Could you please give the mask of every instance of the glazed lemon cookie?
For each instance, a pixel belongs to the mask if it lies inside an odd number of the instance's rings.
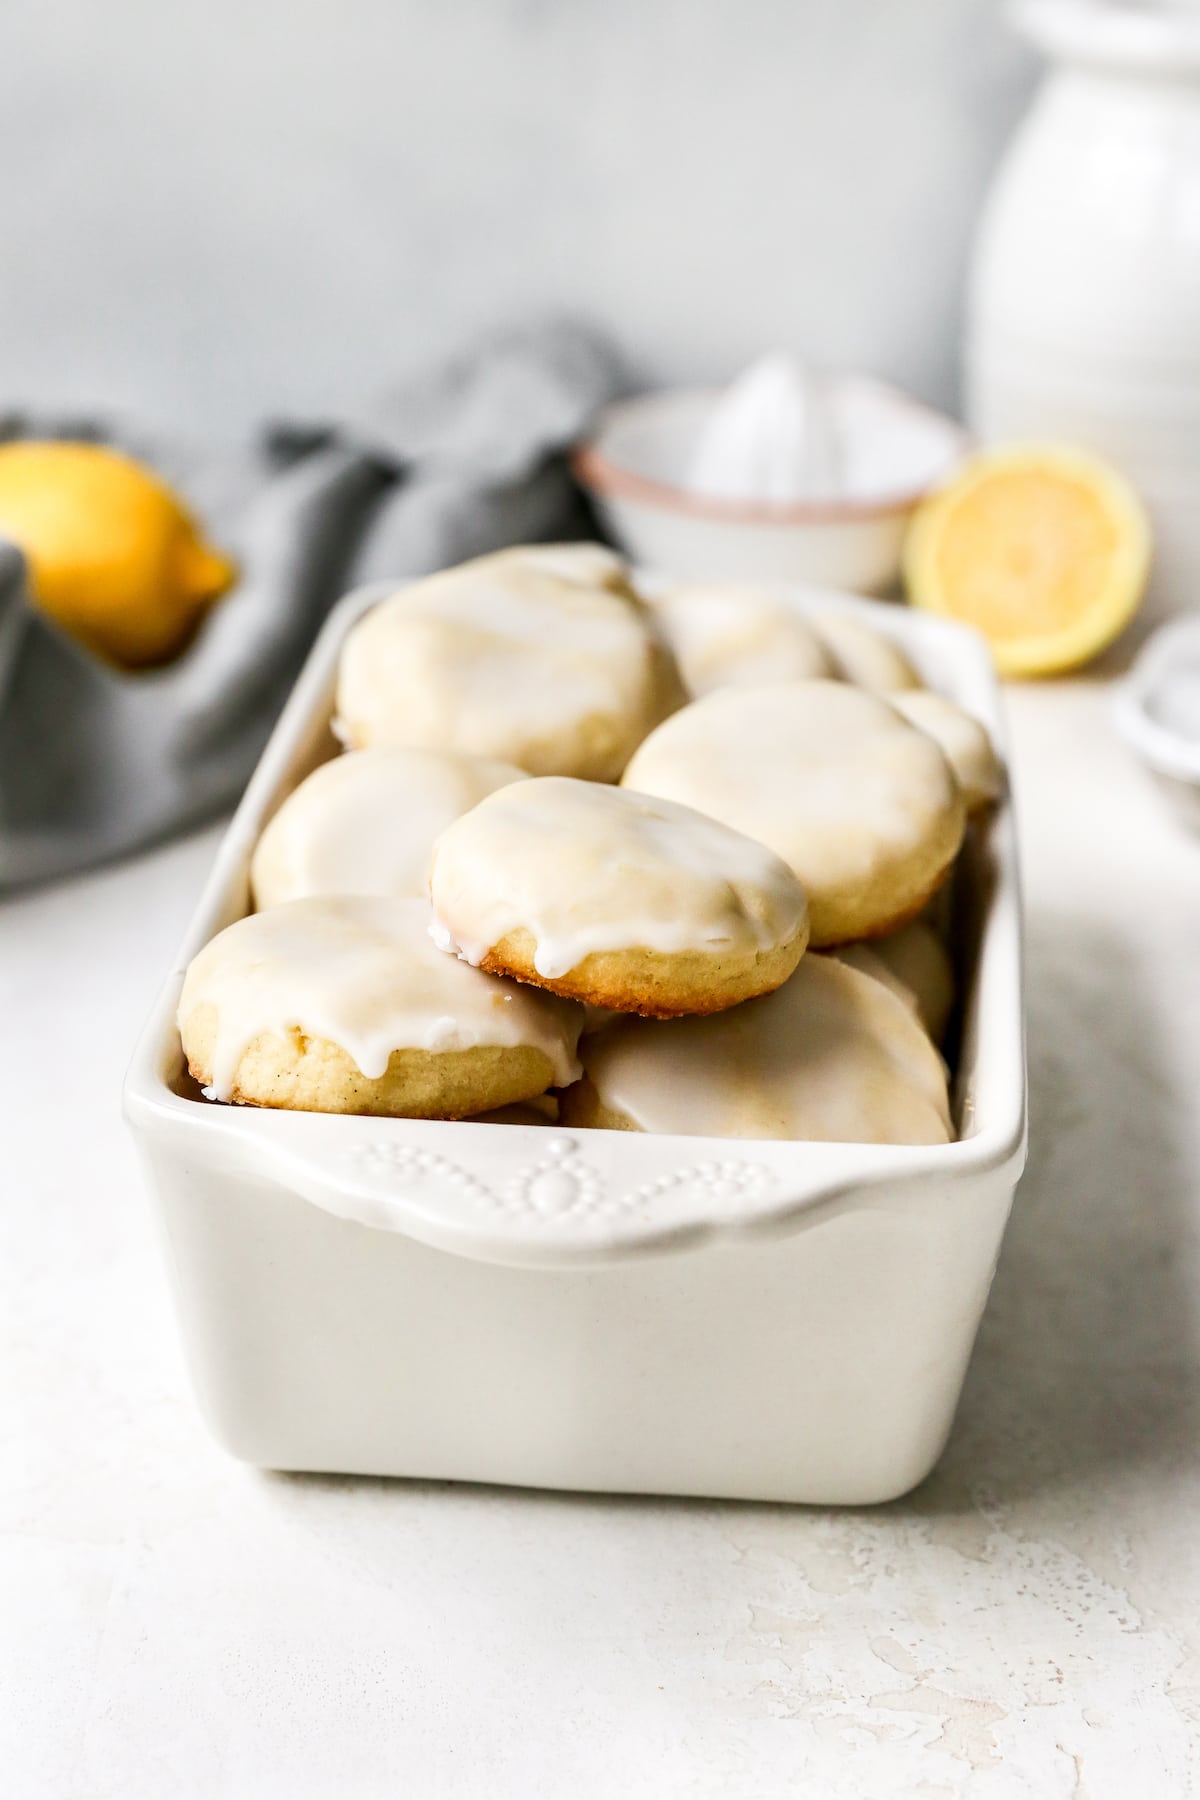
[[[961,791],[940,749],[881,698],[842,682],[814,681],[715,692],[685,708],[656,729],[634,755],[623,777],[623,786],[691,806],[770,846],[791,866],[809,896],[811,942],[818,947],[884,934],[915,915],[943,879],[960,847],[966,817]]]
[[[517,566],[528,568],[585,586],[602,589],[629,597],[636,597],[627,563],[618,553],[607,546],[593,541],[514,545],[475,560],[474,567],[487,563],[500,567]]]
[[[847,613],[829,611],[815,614],[810,621],[813,630],[824,644],[834,663],[834,673],[843,680],[872,692],[889,694],[923,687],[921,677],[910,660],[892,639]]]
[[[561,778],[542,778],[494,793],[449,827],[435,845],[430,887],[435,941],[475,965],[597,1006],[660,1017],[718,1011],[776,987],[792,972],[808,941],[804,890],[785,863],[761,844],[685,806],[616,788]]]
[[[653,612],[673,653],[686,689],[696,698],[723,686],[757,686],[782,680],[833,677],[838,673],[835,660],[818,635],[768,588],[735,583],[691,585],[671,590],[657,600]]]
[[[433,842],[446,826],[496,789],[528,777],[515,765],[443,752],[395,748],[350,751],[317,768],[288,796],[265,829],[254,852],[250,873],[254,903],[258,911],[294,899],[323,894],[364,894],[418,897],[426,895]]]
[[[925,918],[916,919],[893,933],[875,940],[841,945],[831,955],[882,982],[904,1000],[916,1014],[934,1043],[941,1044],[954,1006],[956,987],[953,965],[945,943]]]
[[[889,695],[890,701],[911,723],[931,737],[941,748],[961,787],[969,814],[984,809],[999,797],[1003,786],[1002,769],[988,732],[980,722],[950,699],[929,689]]]
[[[454,751],[512,762],[534,774],[568,774],[595,780],[616,780],[633,749],[669,706],[664,653],[636,605],[617,594],[531,567],[523,560],[490,558],[436,575],[401,590],[368,613],[349,633],[342,651],[337,688],[338,732],[355,748],[397,745]]]
[[[715,1017],[658,1022],[624,1019],[582,1046],[584,1078],[561,1097],[560,1116],[566,1125],[702,1136],[907,1144],[945,1144],[952,1136],[944,1065],[909,1007],[879,982],[831,957],[805,956],[790,980],[774,993]]]
[[[926,1029],[935,1043],[940,1043],[945,1034],[956,996],[956,983],[951,957],[942,939],[924,918],[914,920],[897,931],[872,941],[869,949],[897,983],[909,994]],[[868,946],[847,946],[840,954],[850,955]]]
[[[877,945],[885,940],[876,939],[873,943],[864,941],[842,945],[831,951],[817,953],[830,956],[881,983],[900,999],[914,1016],[919,1017],[916,997],[912,990],[893,970],[887,961],[878,953]]]
[[[183,986],[177,1017],[189,1069],[211,1099],[293,1110],[454,1119],[532,1098],[573,1078],[581,1011],[554,997],[490,977],[440,953],[428,937],[429,905],[422,900],[327,896],[302,899],[243,918],[222,931],[191,961]]]

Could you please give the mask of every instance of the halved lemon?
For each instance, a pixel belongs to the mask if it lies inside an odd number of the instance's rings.
[[[1024,445],[983,451],[970,458],[954,478],[917,508],[905,543],[904,574],[911,604],[974,626],[988,639],[1000,672],[1011,675],[1049,675],[1082,665],[1110,644],[1131,620],[1145,589],[1150,567],[1151,531],[1145,508],[1126,480],[1102,460],[1078,450],[1049,445]]]

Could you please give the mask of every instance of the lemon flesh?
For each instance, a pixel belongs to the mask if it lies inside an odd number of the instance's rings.
[[[1013,675],[1052,674],[1081,665],[1110,644],[1134,616],[1149,575],[1151,536],[1145,509],[1125,480],[1096,457],[1054,447],[1024,446],[977,454],[952,481],[918,508],[905,545],[905,581],[911,604],[975,626],[989,642],[999,671]]]
[[[237,572],[233,563],[206,543],[190,513],[169,487],[134,459],[98,445],[52,442],[21,442],[0,446],[0,536],[17,544],[28,560],[33,601],[63,628],[100,657],[131,670],[169,661],[186,644],[207,607],[229,587]]]

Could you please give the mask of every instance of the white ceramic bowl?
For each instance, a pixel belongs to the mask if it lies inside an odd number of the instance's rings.
[[[906,523],[919,500],[958,463],[967,448],[967,434],[954,421],[877,382],[846,378],[836,390],[846,407],[877,408],[884,394],[904,436],[903,459],[912,476],[899,487],[893,471],[896,445],[893,437],[870,498],[825,502],[757,503],[712,497],[689,490],[683,481],[693,449],[719,393],[713,389],[650,394],[614,404],[602,413],[594,434],[573,453],[573,472],[591,497],[605,529],[635,562],[689,579],[799,581],[865,594],[882,594],[897,586]]]
[[[1013,824],[1007,804],[971,837],[963,873],[960,918],[966,989],[954,1100],[961,1140],[933,1148],[720,1140],[550,1128],[339,1117],[209,1105],[183,1069],[175,1012],[186,962],[215,932],[247,910],[249,856],[264,822],[304,773],[334,750],[329,727],[337,653],[348,628],[380,590],[347,598],[325,627],[239,808],[129,1069],[124,1101],[163,1227],[180,1323],[199,1400],[214,1434],[235,1456],[271,1468],[463,1479],[554,1487],[836,1503],[879,1502],[913,1487],[935,1463],[948,1431],[1024,1157],[1025,1098],[1019,902]],[[972,709],[1004,745],[997,689],[987,652],[973,634],[940,621],[847,599],[842,606],[894,634],[934,684]]]

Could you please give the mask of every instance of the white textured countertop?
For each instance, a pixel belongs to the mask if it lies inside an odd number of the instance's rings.
[[[188,1396],[147,1209],[118,1111],[120,1076],[144,1012],[191,907],[216,834],[0,907],[0,1769],[18,1800],[420,1800],[799,1795],[1154,1800],[1188,1794],[1200,1763],[1200,838],[1185,837],[1113,737],[1105,688],[1081,684],[1011,694],[1029,911],[1032,1152],[954,1433],[940,1470],[911,1498],[865,1513],[572,1497],[445,1486],[260,1475],[230,1461],[206,1439]]]

